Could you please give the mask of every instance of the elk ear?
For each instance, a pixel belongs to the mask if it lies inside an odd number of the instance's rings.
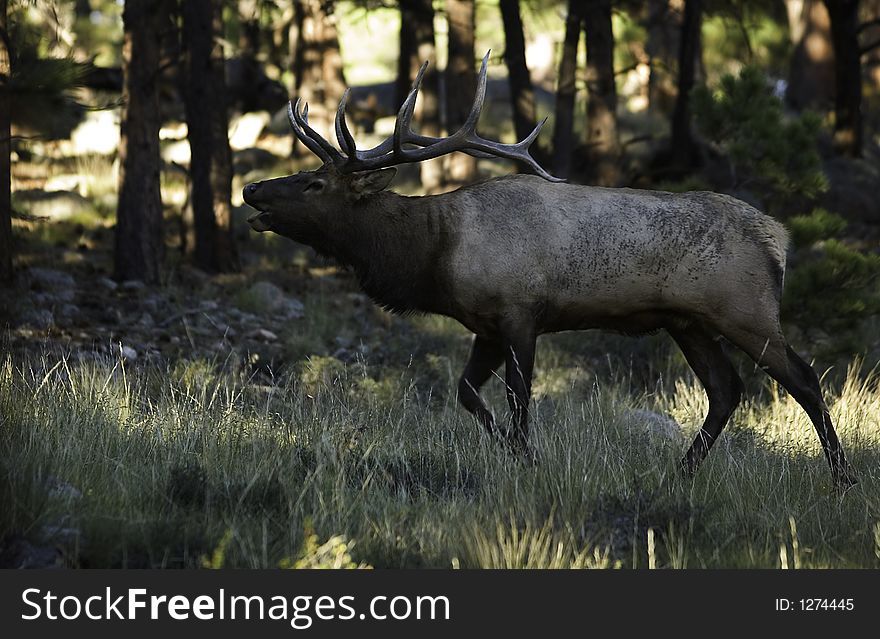
[[[354,191],[359,194],[370,194],[379,192],[385,189],[390,183],[396,174],[397,170],[394,166],[384,169],[360,173],[356,174],[352,179],[351,186]]]

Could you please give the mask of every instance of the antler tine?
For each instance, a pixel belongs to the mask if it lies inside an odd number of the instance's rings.
[[[338,142],[344,154],[350,159],[357,157],[356,143],[353,136],[347,126],[345,114],[348,99],[351,89],[347,87],[338,106],[335,123],[336,134]]]
[[[558,182],[565,181],[548,174],[529,153],[529,147],[536,139],[547,119],[541,121],[526,138],[514,144],[505,144],[484,139],[476,133],[476,127],[484,104],[487,86],[487,70],[490,51],[482,59],[474,102],[465,123],[456,133],[446,138],[436,138],[418,135],[411,130],[411,123],[418,94],[427,63],[423,64],[406,99],[399,109],[392,136],[373,149],[348,156],[348,161],[339,168],[345,172],[376,169],[404,163],[424,161],[454,152],[462,152],[478,157],[499,157],[517,161],[527,165],[539,176],[550,181]],[[404,148],[408,145],[422,148]]]
[[[455,135],[464,134],[468,132],[475,132],[478,121],[480,117],[484,102],[487,86],[487,66],[491,50],[489,50],[482,60],[480,72],[479,72],[477,85],[474,102],[470,112],[465,122],[460,129]]]
[[[295,135],[301,142],[321,159],[325,164],[332,162],[331,156],[313,139],[305,132],[299,122],[298,113],[300,100],[298,98],[295,109],[291,102],[288,103],[288,118],[292,129]]]
[[[421,78],[418,78],[417,81],[399,110],[394,129],[392,138],[393,142],[392,149],[395,154],[400,154],[403,150],[403,144],[409,142],[414,135],[411,130],[411,120],[413,116]]]
[[[300,129],[298,133],[302,134],[301,140],[326,163],[340,164],[345,158],[342,153],[315,131],[308,123],[308,103],[300,112],[300,105],[302,102],[302,98],[298,98],[292,110],[289,107],[289,113]]]

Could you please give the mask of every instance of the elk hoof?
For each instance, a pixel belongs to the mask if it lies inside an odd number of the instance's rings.
[[[853,470],[848,467],[837,469],[832,470],[833,481],[838,492],[842,495],[852,488],[858,483],[858,479]]]

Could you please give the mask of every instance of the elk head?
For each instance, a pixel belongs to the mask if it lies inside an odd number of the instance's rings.
[[[428,62],[420,68],[411,90],[398,113],[393,134],[373,149],[359,151],[344,117],[350,90],[346,90],[337,109],[335,128],[339,149],[319,135],[308,123],[308,104],[301,108],[301,99],[288,106],[288,117],[294,133],[303,144],[322,159],[323,164],[318,170],[301,172],[294,175],[248,184],[243,191],[244,201],[258,211],[247,220],[253,229],[260,232],[272,231],[305,243],[326,224],[329,218],[343,214],[351,209],[358,200],[383,190],[389,185],[396,172],[394,165],[423,161],[458,151],[478,157],[505,158],[518,161],[528,166],[537,174],[551,181],[562,181],[543,170],[527,151],[546,121],[539,123],[528,137],[514,145],[485,140],[477,135],[476,128],[484,103],[487,84],[488,51],[482,62],[475,99],[468,117],[459,131],[444,139],[419,135],[412,131],[411,123],[419,90]]]

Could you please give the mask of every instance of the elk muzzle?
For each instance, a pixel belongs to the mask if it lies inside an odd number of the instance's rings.
[[[263,232],[271,230],[271,213],[261,210],[259,204],[255,201],[259,187],[259,183],[251,183],[244,187],[242,194],[245,202],[250,206],[257,209],[247,220],[253,230]]]

